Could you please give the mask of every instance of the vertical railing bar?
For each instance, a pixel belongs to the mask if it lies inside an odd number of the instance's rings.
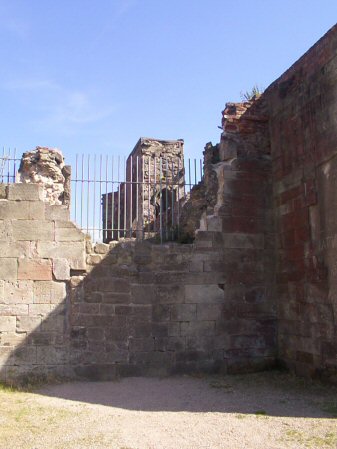
[[[194,158],[194,185],[198,184],[197,183],[197,169],[196,158]]]
[[[110,156],[106,155],[105,178],[105,208],[104,221],[103,225],[105,229],[104,232],[104,239],[107,243],[108,239],[108,214],[109,202],[108,183],[108,167],[109,157]]]
[[[160,224],[160,237],[161,245],[163,242],[163,231],[162,226],[163,228],[162,217],[162,209],[163,207],[162,198],[162,158],[161,156],[159,160],[160,164],[160,185],[159,204],[159,212],[160,216],[159,217],[160,221],[159,226]]]
[[[104,236],[103,230],[102,215],[103,206],[102,201],[102,154],[100,154],[99,171],[99,235],[99,240],[102,240],[103,242]],[[106,210],[105,215],[107,212]]]
[[[158,225],[157,224],[156,206],[157,198],[156,199],[157,192],[157,172],[156,157],[154,157],[154,227],[154,231],[156,234]]]
[[[84,155],[82,152],[82,168],[81,185],[81,228],[83,231],[83,208],[84,190]]]
[[[139,204],[139,156],[137,156],[136,159],[136,208],[135,206],[136,212],[136,217],[135,215],[136,221],[136,237],[138,241],[139,235],[139,230],[138,232],[139,224],[138,218],[139,216],[138,210]]]
[[[202,164],[202,159],[199,159],[200,165],[200,181],[201,181],[203,177]]]
[[[188,191],[190,191],[191,187],[191,170],[190,163],[190,159],[189,157],[188,162],[189,178]]]
[[[78,173],[78,154],[76,154],[75,157],[75,172],[74,191],[74,204],[75,210],[74,212],[75,222],[77,222],[77,191]]]
[[[9,178],[10,168],[11,153],[11,149],[9,146],[8,153],[8,157],[7,172],[7,184],[9,184],[10,176]]]
[[[14,149],[14,153],[13,168],[13,181],[15,184],[16,180],[16,161],[17,163],[16,156],[16,146]]]
[[[4,179],[5,167],[5,147],[3,146],[2,156],[1,171],[1,181],[3,184]]]
[[[112,175],[111,184],[111,238],[113,241],[114,231],[114,199],[115,201],[114,194],[114,155],[112,155],[111,158],[111,177]]]
[[[180,198],[180,159],[178,158],[178,189],[177,195],[178,193],[177,202],[177,229],[178,239],[180,235],[180,204],[179,206]],[[185,187],[185,183],[184,181],[184,185]]]
[[[171,199],[171,219],[172,237],[172,241],[174,238],[174,211],[175,213],[174,206],[174,191],[175,187],[174,170],[174,162],[172,159],[172,185],[171,192],[172,190]]]
[[[117,197],[118,203],[117,207],[118,211],[118,215],[117,217],[118,221],[117,226],[118,224],[118,232],[117,230],[118,241],[120,238],[120,156],[118,156],[118,195]]]
[[[96,202],[97,204],[96,197],[96,152],[94,155],[94,169],[93,188],[93,229],[94,227],[93,234],[93,243],[97,242],[96,241],[96,230],[97,232],[96,225]]]
[[[169,238],[168,231],[169,226],[168,225],[168,208],[169,210],[168,203],[168,196],[169,178],[168,174],[169,174],[168,162],[167,157],[165,162],[166,174],[166,182],[165,201],[165,205],[166,209],[165,214],[166,212],[165,222],[166,220],[165,227],[165,232],[166,240],[170,239]],[[171,178],[172,180],[172,177]],[[172,181],[171,182],[172,184]]]
[[[89,215],[90,197],[90,154],[88,154],[87,159],[87,235],[89,231]]]
[[[124,214],[123,233],[123,237],[126,238],[127,236],[127,225],[126,221],[127,203],[127,191],[126,172],[126,158],[124,155],[124,162],[123,166],[124,170],[123,169],[124,181]]]
[[[130,205],[130,239],[132,236],[132,222],[133,222],[132,218],[133,213],[132,208],[133,204],[132,203],[133,185],[133,157],[131,154],[130,159],[130,199],[129,197]]]

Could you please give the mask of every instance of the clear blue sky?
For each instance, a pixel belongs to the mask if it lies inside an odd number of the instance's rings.
[[[60,147],[68,163],[72,163],[75,152],[127,155],[140,136],[168,139],[184,138],[187,156],[201,157],[204,144],[209,141],[219,142],[221,113],[226,101],[240,101],[240,91],[249,90],[255,83],[265,88],[285,70],[326,32],[337,20],[337,0],[198,0],[0,0],[0,102],[0,146],[16,147],[20,153],[39,145]]]

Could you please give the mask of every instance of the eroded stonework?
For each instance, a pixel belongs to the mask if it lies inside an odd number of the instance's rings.
[[[65,165],[62,153],[59,149],[38,146],[35,150],[29,151],[23,154],[19,171],[19,182],[26,183],[36,183],[43,186],[43,200],[53,205],[61,204],[70,205],[70,167]]]

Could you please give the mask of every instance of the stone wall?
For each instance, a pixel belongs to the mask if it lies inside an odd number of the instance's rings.
[[[159,375],[187,372],[239,372],[260,369],[273,365],[275,356],[275,331],[271,309],[256,282],[243,287],[237,278],[246,270],[253,277],[260,269],[250,272],[249,268],[257,255],[251,248],[256,243],[247,236],[228,236],[222,241],[220,231],[214,231],[214,221],[209,221],[209,230],[199,231],[194,244],[186,245],[172,244],[159,245],[147,242],[126,241],[92,245],[90,240],[69,221],[67,208],[61,205],[51,205],[43,201],[42,188],[36,184],[1,185],[0,211],[2,222],[0,265],[1,269],[0,340],[0,378],[9,381],[35,377],[61,376],[94,379],[107,379],[127,375]]]
[[[335,26],[283,75],[271,85],[263,95],[268,104],[274,186],[275,217],[277,228],[277,241],[276,254],[278,263],[276,272],[279,322],[279,357],[292,369],[301,374],[318,374],[337,379],[337,294],[336,285],[337,281],[336,260],[337,217],[336,213],[337,133],[336,119],[337,113],[337,26]]]

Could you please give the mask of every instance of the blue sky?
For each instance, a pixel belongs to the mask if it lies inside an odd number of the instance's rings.
[[[0,0],[0,102],[0,146],[16,147],[20,153],[38,145],[58,147],[62,150],[68,163],[73,163],[75,152],[128,155],[140,136],[168,139],[184,138],[186,155],[201,158],[206,141],[219,142],[221,113],[226,101],[240,101],[240,92],[248,90],[255,84],[265,88],[285,70],[326,32],[337,20],[337,0],[236,0],[165,0]]]

